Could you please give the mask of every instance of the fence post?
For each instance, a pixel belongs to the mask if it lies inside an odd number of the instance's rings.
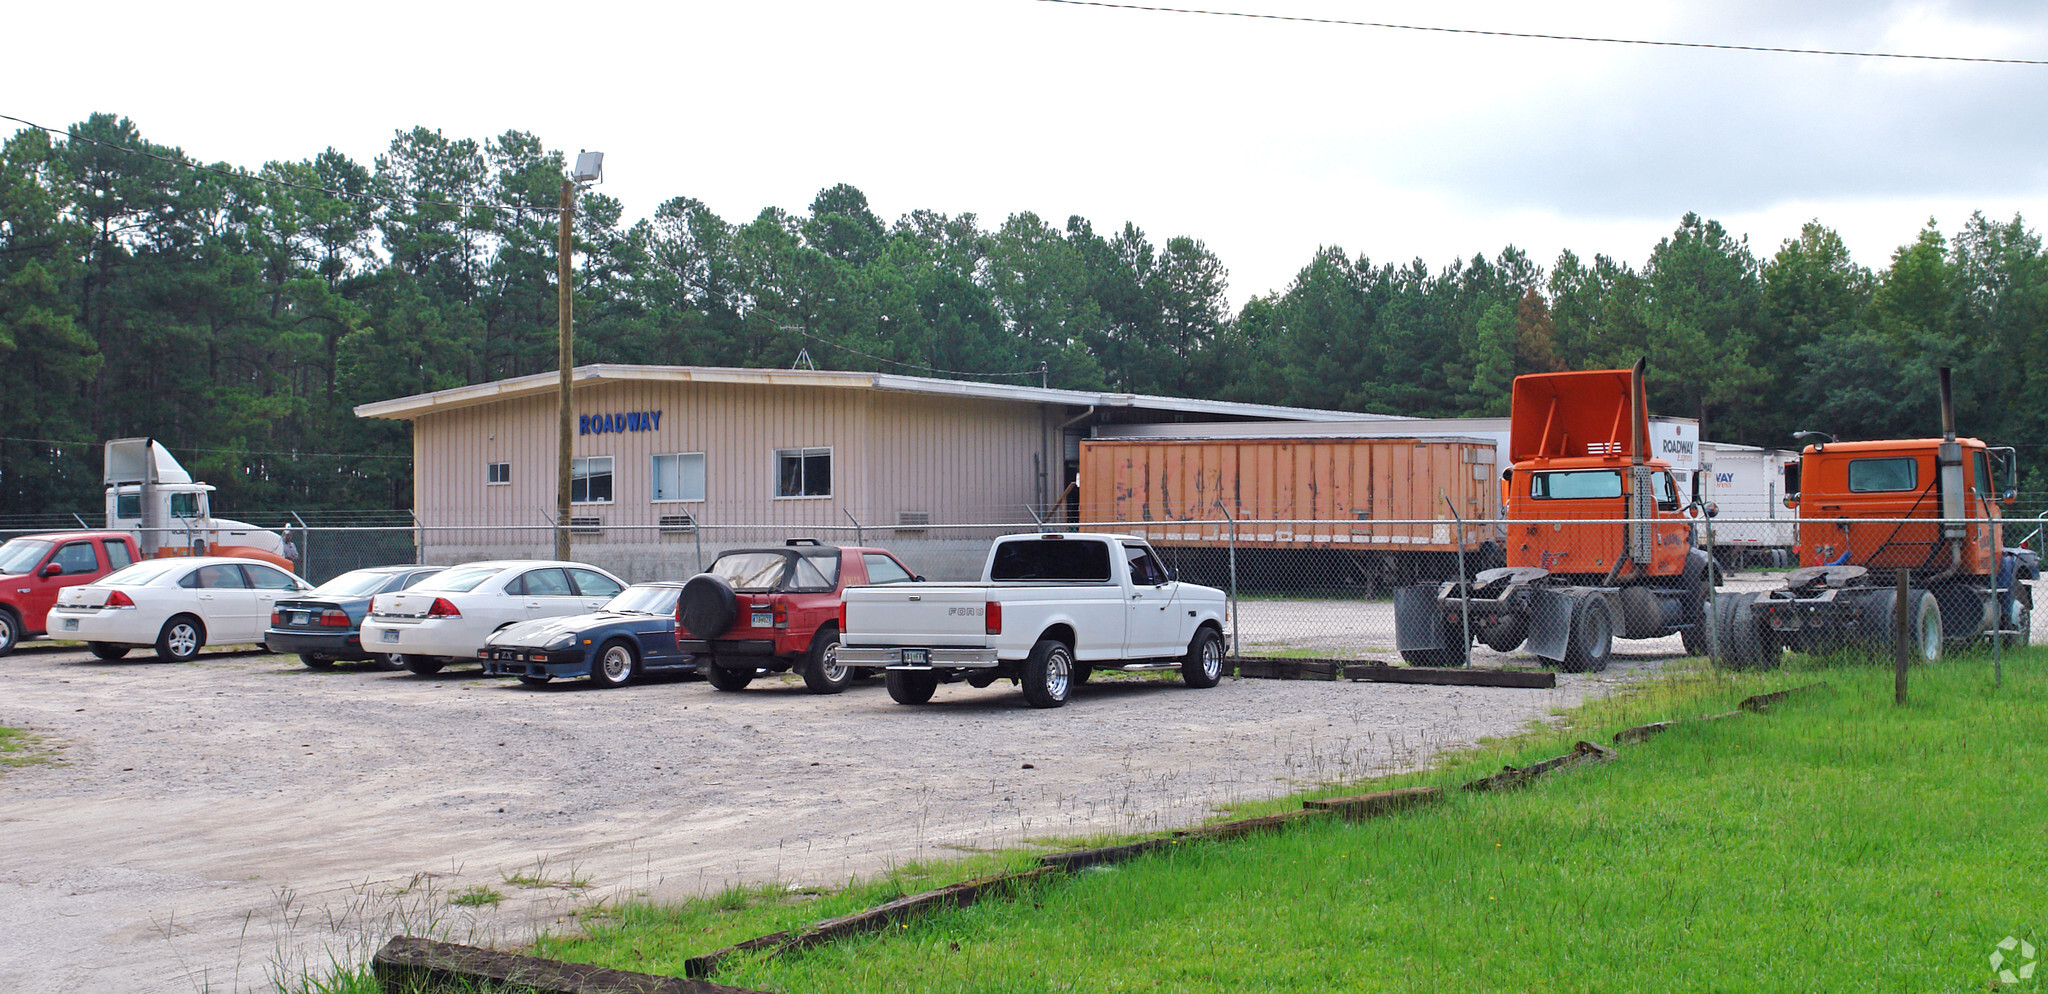
[[[692,517],[693,525],[691,529],[695,546],[696,564],[695,572],[704,572],[703,544],[702,539],[705,526],[700,514]]]
[[[1718,559],[1715,548],[1713,524],[1713,512],[1707,509],[1705,505],[1696,503],[1701,510],[1708,563],[1707,568],[1708,592],[1706,601],[1702,608],[1702,622],[1706,627],[1710,664],[1719,669],[1723,655],[1722,634],[1719,630],[1718,617],[1718,584],[1715,579],[1719,576]]]
[[[856,530],[856,546],[865,546],[864,535],[864,527],[860,521],[851,513],[850,509],[842,509],[847,518],[855,524]]]
[[[1234,517],[1219,497],[1214,504],[1230,524],[1229,539],[1227,548],[1230,614],[1231,619],[1230,645],[1233,662],[1241,659],[1238,631],[1241,622],[1238,607],[1237,561],[1236,554],[1237,529]]]
[[[1464,661],[1461,665],[1469,666],[1471,661],[1470,653],[1472,645],[1470,619],[1470,603],[1471,585],[1466,569],[1464,530],[1462,518],[1448,494],[1442,496],[1452,515],[1457,529],[1457,575],[1461,593],[1461,616],[1463,632],[1462,655]]]
[[[1894,653],[1895,705],[1904,706],[1908,701],[1908,600],[1911,574],[1908,568],[1899,568],[1897,572],[1895,600],[1895,634]]]
[[[2003,550],[1994,539],[1996,533],[1996,522],[1991,513],[1992,506],[1988,497],[1979,489],[1978,495],[1986,513],[1984,539],[1989,552],[1988,558],[1992,569],[1993,612],[1995,619],[1990,634],[1994,665],[1994,686],[2002,689],[2002,635],[2008,619],[2003,573]]]

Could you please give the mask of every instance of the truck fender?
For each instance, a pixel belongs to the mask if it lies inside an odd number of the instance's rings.
[[[1438,584],[1413,584],[1395,589],[1395,618],[1397,651],[1419,651],[1452,648],[1445,641],[1438,596]]]
[[[1530,619],[1526,647],[1535,654],[1554,662],[1564,660],[1567,651],[1575,611],[1581,598],[1581,592],[1571,588],[1556,588],[1542,587],[1532,591],[1530,603]]]

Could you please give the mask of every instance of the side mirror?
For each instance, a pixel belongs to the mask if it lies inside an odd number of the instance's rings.
[[[1180,571],[1177,569],[1167,569],[1166,574],[1167,578],[1166,582],[1178,582],[1180,579]]]
[[[2008,489],[2001,495],[2000,500],[2003,502],[2011,502],[2017,497],[2017,489]]]
[[[1709,502],[1705,506],[1705,513],[1710,518],[1717,517],[1719,512],[1717,503]]]
[[[53,562],[46,565],[41,571],[41,575],[45,577],[53,577],[63,575],[65,571],[62,565]]]

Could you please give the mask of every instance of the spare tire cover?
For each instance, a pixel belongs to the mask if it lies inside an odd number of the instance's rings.
[[[690,636],[701,639],[714,639],[723,635],[731,628],[737,617],[737,603],[733,588],[721,577],[708,573],[701,573],[689,579],[685,584],[679,597],[680,621]]]

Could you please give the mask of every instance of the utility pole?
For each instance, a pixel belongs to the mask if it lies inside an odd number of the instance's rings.
[[[573,179],[564,178],[561,189],[559,213],[558,259],[559,434],[558,439],[558,488],[553,555],[559,560],[569,560],[569,523],[572,501],[573,394],[572,269],[572,222],[576,184]]]
[[[556,560],[568,560],[570,551],[570,517],[572,509],[573,383],[572,255],[573,251],[572,224],[576,191],[581,185],[601,180],[603,154],[598,152],[581,151],[570,176],[562,181],[559,209],[558,263],[559,434],[558,439],[558,488],[554,543]]]

